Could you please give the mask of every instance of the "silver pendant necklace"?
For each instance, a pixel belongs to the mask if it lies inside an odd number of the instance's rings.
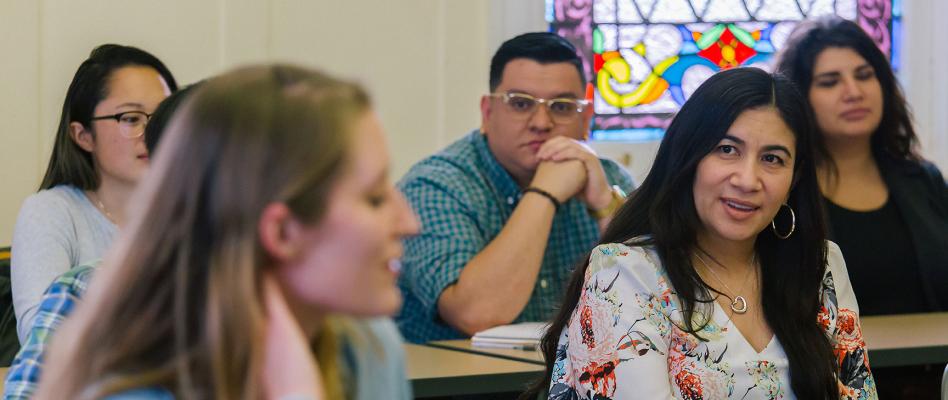
[[[731,299],[730,306],[732,311],[738,314],[743,314],[747,312],[748,308],[748,303],[745,298],[736,291],[735,291],[720,278],[698,253],[695,254],[699,260],[718,282],[722,284],[728,291],[735,294],[735,298]],[[746,277],[741,290],[743,291],[747,283]]]

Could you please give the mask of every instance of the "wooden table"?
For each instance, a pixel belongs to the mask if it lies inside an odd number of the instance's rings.
[[[861,321],[864,339],[867,343],[870,365],[876,367],[948,363],[948,312],[935,313],[861,317]],[[470,340],[448,340],[431,342],[430,346],[518,361],[540,365],[544,365],[542,355],[537,351],[530,351],[473,347]]]
[[[540,377],[544,370],[543,366],[513,360],[413,344],[405,344],[408,377],[412,384],[414,397],[425,397],[492,393],[520,391],[526,389],[527,385]]]
[[[877,367],[928,364],[943,364],[948,363],[948,312],[935,313],[861,317],[862,330],[869,352],[870,366]]]

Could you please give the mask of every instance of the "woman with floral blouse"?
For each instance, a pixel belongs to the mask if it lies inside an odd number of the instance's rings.
[[[548,388],[549,399],[837,399],[877,398],[860,328],[857,306],[839,248],[827,240],[814,164],[815,132],[805,100],[787,79],[751,67],[718,72],[695,91],[668,128],[649,175],[616,216],[586,265],[575,270],[564,304],[543,341],[548,374],[526,397]]]

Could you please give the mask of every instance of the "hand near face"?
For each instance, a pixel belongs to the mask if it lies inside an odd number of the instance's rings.
[[[593,209],[601,209],[608,206],[612,200],[612,194],[611,189],[599,159],[595,152],[584,143],[567,137],[560,136],[552,138],[543,144],[537,153],[537,158],[541,161],[541,166],[546,162],[558,163],[575,160],[581,162],[585,179],[585,184],[580,190],[580,199]],[[537,173],[539,174],[539,167]]]
[[[263,374],[265,398],[276,400],[293,394],[308,399],[325,399],[324,395],[318,365],[309,343],[296,319],[292,315],[286,300],[275,278],[269,274],[264,274],[263,289],[264,304],[267,314],[267,320]]]
[[[586,184],[586,171],[581,161],[575,160],[565,160],[560,162],[546,161],[541,161],[529,186],[538,188],[548,192],[558,199],[561,202],[565,202],[582,191],[583,188]]]

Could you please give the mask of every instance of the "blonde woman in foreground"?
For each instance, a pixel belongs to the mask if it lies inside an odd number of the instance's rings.
[[[154,165],[134,203],[139,206],[82,303],[52,343],[48,366],[40,382],[38,398],[110,399],[336,399],[411,398],[404,374],[404,356],[397,330],[387,317],[398,309],[402,300],[395,284],[402,237],[417,232],[418,222],[387,177],[388,156],[382,131],[362,88],[307,69],[281,65],[244,68],[208,81],[174,117]]]

